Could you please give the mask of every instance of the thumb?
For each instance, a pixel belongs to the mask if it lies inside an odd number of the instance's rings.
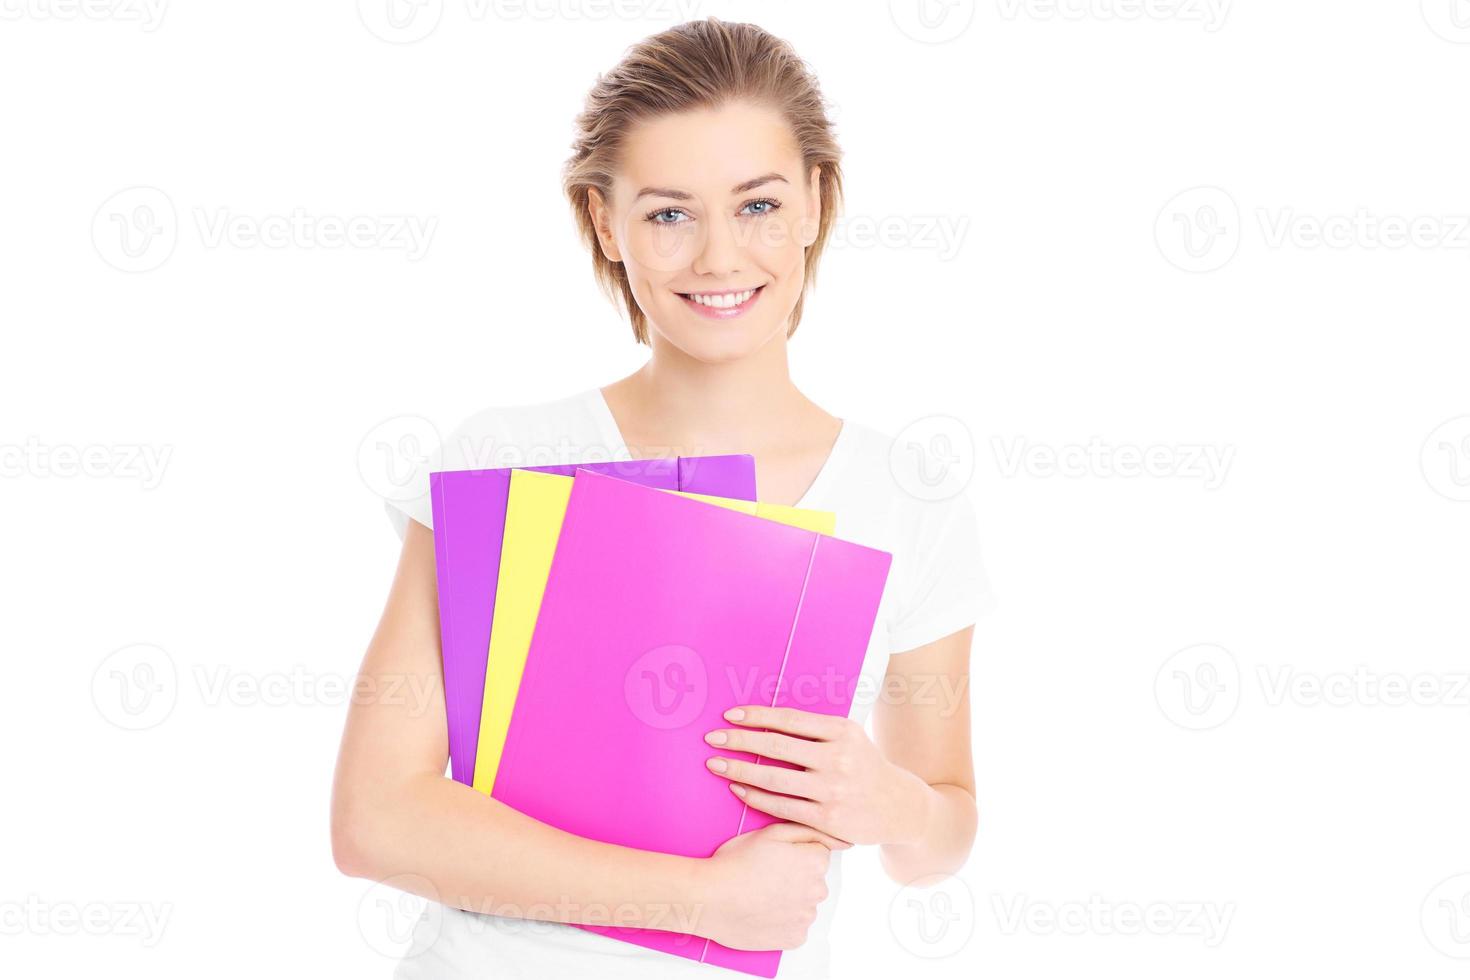
[[[784,822],[768,826],[763,832],[776,839],[792,843],[814,843],[821,844],[834,851],[844,850],[852,847],[851,843],[800,823]]]

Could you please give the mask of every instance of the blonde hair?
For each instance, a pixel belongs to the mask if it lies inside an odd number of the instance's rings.
[[[588,206],[590,188],[596,187],[608,201],[624,138],[634,124],[671,113],[716,108],[735,101],[748,101],[775,109],[788,122],[804,163],[800,178],[804,186],[813,167],[819,168],[820,215],[816,237],[805,253],[805,282],[789,319],[787,337],[793,334],[800,320],[807,288],[812,285],[841,200],[841,153],[815,76],[787,42],[752,24],[724,22],[713,17],[679,24],[631,47],[617,66],[597,78],[576,120],[572,154],[563,167],[563,185],[583,240],[591,252],[595,278],[608,297],[627,314],[637,343],[649,344],[647,321],[632,292],[623,263],[609,260],[603,253]]]

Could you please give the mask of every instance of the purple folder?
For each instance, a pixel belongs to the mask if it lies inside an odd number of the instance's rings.
[[[429,475],[436,558],[444,689],[452,778],[470,786],[472,782],[510,481],[511,468],[436,471]],[[756,500],[754,459],[749,453],[525,467],[538,472],[573,476],[579,467],[648,487],[695,492],[747,500]]]
[[[716,754],[793,768],[782,762],[711,748],[704,733],[729,726],[721,714],[737,704],[763,704],[848,716],[892,558],[888,552],[637,485],[581,468],[577,469],[491,796],[530,816],[584,838],[692,857],[707,857],[729,838],[776,821],[745,804],[703,763]],[[672,919],[667,930],[586,925],[582,928],[652,949],[765,977],[775,976],[780,952],[735,950],[696,936]]]

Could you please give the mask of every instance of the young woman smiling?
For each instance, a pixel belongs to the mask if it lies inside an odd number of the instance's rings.
[[[402,704],[360,702],[350,708],[333,788],[332,837],[336,864],[348,875],[383,880],[432,899],[398,977],[705,977],[710,968],[575,928],[566,923],[616,924],[688,931],[738,949],[785,949],[780,977],[825,976],[842,850],[876,845],[887,873],[899,883],[958,870],[972,848],[976,819],[966,682],[974,621],[991,600],[979,559],[974,510],[963,493],[934,503],[904,489],[923,486],[918,466],[891,455],[892,439],[857,421],[832,416],[803,395],[789,376],[787,351],[837,212],[841,188],[840,155],[816,80],[788,45],[752,25],[706,20],[680,25],[637,44],[589,93],[563,182],[595,273],[652,353],[641,369],[615,382],[542,404],[488,409],[463,421],[428,469],[473,468],[465,447],[575,446],[574,460],[753,453],[761,500],[835,511],[840,536],[895,555],[850,719],[751,704],[727,715],[729,726],[708,734],[710,767],[750,804],[784,822],[733,838],[709,857],[688,858],[625,848],[569,835],[448,778],[443,701],[419,713]],[[440,677],[434,547],[427,497],[387,508],[404,542],[386,607],[361,667],[364,683],[399,675]],[[755,752],[802,768],[754,766],[720,752]]]

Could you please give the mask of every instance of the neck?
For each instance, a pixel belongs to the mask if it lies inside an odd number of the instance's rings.
[[[656,334],[652,338],[653,353],[649,361],[631,375],[607,387],[623,407],[623,415],[644,440],[666,445],[699,446],[702,452],[747,451],[730,447],[762,446],[790,431],[794,422],[822,412],[796,388],[789,375],[786,339],[783,332],[749,355],[726,363],[707,363],[691,357]]]

